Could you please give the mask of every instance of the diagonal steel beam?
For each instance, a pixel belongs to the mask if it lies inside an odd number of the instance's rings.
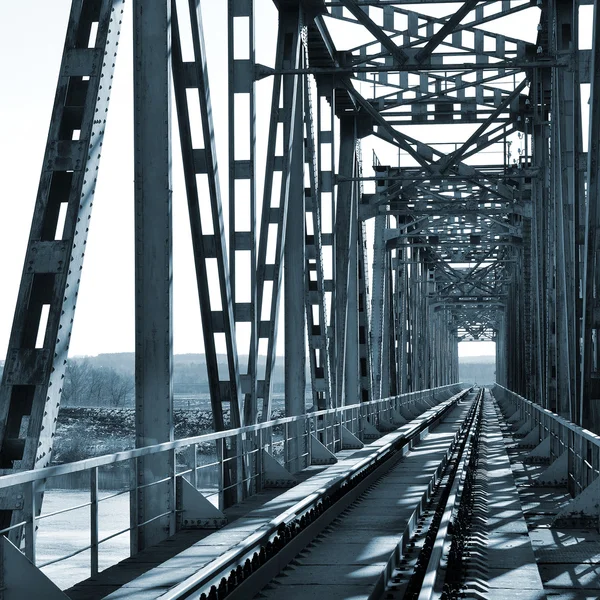
[[[467,0],[446,22],[440,30],[432,36],[424,47],[415,54],[415,59],[417,63],[421,63],[425,61],[431,56],[434,51],[443,41],[460,23],[465,16],[478,4],[479,0]]]
[[[524,79],[515,89],[510,95],[505,98],[502,102],[490,115],[485,121],[467,140],[461,147],[447,157],[443,162],[443,167],[442,172],[446,172],[454,165],[459,162],[470,147],[475,142],[506,108],[511,104],[514,99],[518,97],[527,84],[527,79]]]
[[[343,4],[364,27],[367,31],[373,35],[376,39],[395,59],[399,64],[403,64],[407,62],[408,56],[403,50],[399,48],[387,34],[375,23],[371,19],[366,12],[361,9],[356,0],[342,0]]]

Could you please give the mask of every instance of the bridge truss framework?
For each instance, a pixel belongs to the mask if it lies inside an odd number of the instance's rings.
[[[323,409],[457,382],[459,340],[495,340],[498,383],[586,427],[600,431],[598,266],[600,170],[600,12],[595,4],[592,49],[579,49],[579,9],[590,0],[467,0],[453,13],[445,1],[335,0],[275,0],[279,15],[276,57],[270,67],[255,62],[255,1],[227,0],[229,162],[221,171],[228,190],[229,222],[224,221],[201,11],[196,1],[133,1],[134,32],[136,375],[136,444],[172,441],[172,340],[171,109],[177,110],[214,425],[217,430],[251,424],[270,417],[280,306],[284,305],[285,399],[288,416],[305,412],[305,367],[309,359],[313,407]],[[4,473],[49,465],[105,127],[124,4],[123,0],[73,0],[42,172],[0,394],[0,459]],[[137,517],[168,511],[176,500],[174,488],[143,488],[150,474],[172,474],[175,456],[139,459]],[[257,172],[256,82],[266,77],[273,81],[265,172]],[[535,44],[496,31],[493,24],[527,11],[540,15]],[[2,496],[3,527],[23,521],[22,500]],[[138,550],[164,537],[175,525],[158,521],[139,535]],[[581,84],[590,84],[588,151],[584,149]],[[400,157],[395,165],[369,154],[374,139]],[[183,60],[181,27],[193,45],[193,60]],[[250,347],[240,347],[237,332],[243,326],[251,331]],[[257,179],[264,178],[262,199],[257,196]],[[217,352],[227,354],[227,368],[219,364]],[[243,273],[249,274],[250,287],[238,284]],[[266,354],[266,368],[259,369],[258,354]],[[361,35],[337,35],[344,26]],[[35,347],[43,324],[43,347]],[[200,118],[201,135],[191,126]],[[67,216],[59,228],[61,208]]]

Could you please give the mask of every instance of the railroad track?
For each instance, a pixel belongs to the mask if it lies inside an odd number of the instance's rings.
[[[460,581],[462,548],[473,499],[473,474],[477,459],[478,432],[482,421],[483,391],[466,390],[385,437],[344,475],[333,479],[321,490],[310,495],[185,581],[162,596],[163,600],[190,598],[201,600],[264,598],[307,599],[313,597],[387,599],[415,598],[420,600],[458,597],[461,587]],[[452,573],[446,582],[446,572]]]
[[[479,436],[482,422],[483,392],[481,388],[457,443],[452,450],[452,454],[444,469],[443,476],[436,485],[425,512],[421,517],[419,526],[404,551],[402,561],[385,580],[385,591],[380,597],[392,600],[429,600],[435,598],[459,598],[464,583],[462,561],[466,551],[464,545],[472,518],[473,492],[478,454]]]

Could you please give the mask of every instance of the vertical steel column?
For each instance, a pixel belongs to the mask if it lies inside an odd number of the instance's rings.
[[[400,253],[400,249],[394,249],[390,255],[390,266],[391,274],[389,290],[392,314],[390,316],[393,320],[394,342],[394,364],[395,380],[394,387],[395,391],[394,395],[398,395],[402,393],[403,354],[402,347],[402,312],[401,282],[402,282],[399,257]]]
[[[295,102],[295,118],[289,138],[289,150],[291,157],[289,180],[289,191],[283,262],[284,275],[285,405],[286,417],[305,413],[306,361],[305,304],[305,199],[304,172],[304,122],[303,117],[304,99],[303,88],[304,78],[299,77],[297,85],[294,90],[284,84],[284,104]],[[287,467],[294,473],[303,466],[298,462],[299,448],[298,438],[287,441],[288,456],[291,460]],[[291,437],[297,438],[300,429],[295,425],[289,429]]]
[[[581,83],[579,71],[575,69],[574,78],[573,122],[574,156],[574,177],[572,190],[574,205],[574,248],[573,252],[574,270],[574,280],[571,294],[574,299],[574,319],[576,326],[573,338],[575,345],[574,352],[576,367],[574,375],[575,380],[573,410],[570,418],[573,422],[577,422],[581,395],[581,379],[580,375],[583,362],[583,336],[582,332],[583,322],[583,298],[585,291],[583,281],[585,246],[585,212],[587,203],[585,182],[586,174],[584,166],[582,111],[581,100]],[[574,38],[573,47],[576,53],[579,47],[579,4],[574,2],[573,7],[572,29]]]
[[[398,272],[397,280],[398,282],[398,304],[399,336],[400,352],[399,351],[400,370],[400,393],[405,393],[409,391],[408,381],[409,379],[409,372],[408,365],[409,361],[408,340],[408,331],[407,327],[408,319],[408,305],[407,301],[408,297],[408,274],[407,249],[397,250]]]
[[[597,432],[600,428],[600,422],[597,405],[600,399],[598,352],[598,331],[599,327],[597,291],[600,284],[600,213],[598,206],[600,198],[600,1],[595,0],[592,42],[589,136],[588,146],[587,183],[588,198],[586,216],[584,277],[583,320],[582,332],[583,344],[581,398],[577,422]]]
[[[171,0],[162,0],[149,3],[142,0],[134,0],[134,59],[135,245],[136,350],[135,361],[136,391],[136,447],[173,440],[172,379],[172,226],[171,203],[171,109],[170,102]],[[142,486],[167,478],[165,482],[137,490],[137,511],[140,524],[163,514],[167,515],[136,528],[137,536],[132,536],[132,553],[157,543],[175,532],[174,452],[170,452],[138,459],[138,485]]]
[[[386,272],[386,256],[385,233],[388,217],[383,214],[375,217],[374,232],[373,264],[372,269],[373,276],[371,322],[371,338],[373,377],[373,389],[374,399],[382,398],[382,358],[384,339],[384,324],[383,311],[384,307]]]
[[[415,282],[416,256],[417,250],[414,248],[410,248],[410,259],[407,264],[406,305],[406,328],[407,350],[407,392],[416,391],[415,372],[415,366],[416,360],[415,351],[416,347],[414,334],[415,326],[414,322],[415,308]]]
[[[576,114],[574,103],[580,97],[575,92],[575,86],[579,91],[579,84],[574,72],[555,68],[553,74],[553,141],[552,146],[554,169],[554,181],[553,190],[556,200],[556,230],[557,252],[556,270],[557,290],[557,351],[559,358],[557,362],[557,381],[558,385],[557,412],[568,419],[574,416],[573,403],[575,399],[577,363],[576,340],[578,325],[576,321],[576,291],[575,282],[578,270],[575,258],[576,242],[575,238],[576,208],[576,174],[578,159],[576,148],[577,125],[574,118]],[[557,56],[573,57],[576,46],[577,34],[573,20],[577,11],[572,2],[558,1],[555,5],[556,15],[554,21],[556,25],[553,40]]]
[[[250,335],[250,348],[246,372],[241,374],[240,378],[245,395],[243,420],[247,425],[257,421],[257,382],[258,324],[256,266],[257,262],[256,245],[256,158],[255,53],[255,33],[254,0],[228,0],[228,84],[229,196],[229,251],[230,281],[237,335],[245,323]],[[237,285],[239,272],[243,285]],[[198,0],[189,0],[195,4],[199,6]],[[249,275],[250,283],[245,282]]]
[[[383,312],[383,319],[384,325],[382,338],[380,379],[381,385],[380,397],[385,398],[389,397],[391,388],[392,360],[392,345],[394,333],[389,291],[390,289],[390,280],[389,265],[390,255],[387,251],[384,256],[384,281]]]
[[[358,270],[358,343],[359,353],[358,357],[359,361],[359,401],[363,402],[367,402],[373,399],[372,388],[371,349],[369,331],[369,290],[368,267],[366,239],[366,229],[365,222],[361,221],[358,225],[358,258],[357,262]]]
[[[533,180],[532,200],[533,208],[533,271],[535,282],[534,291],[535,295],[536,335],[535,341],[538,350],[536,367],[538,392],[538,400],[544,407],[549,408],[549,381],[546,376],[549,350],[548,342],[547,311],[546,298],[548,281],[546,277],[547,265],[549,258],[547,250],[547,227],[546,206],[548,191],[548,129],[547,125],[548,111],[546,104],[548,95],[546,88],[548,83],[546,69],[537,68],[533,70],[533,134],[532,139],[533,165],[538,169],[538,174]],[[508,315],[505,315],[504,328],[508,327]],[[506,375],[507,364],[505,362],[504,367]],[[510,382],[505,378],[507,387]],[[505,344],[505,352],[509,351]]]
[[[524,327],[524,350],[525,358],[523,371],[525,375],[525,397],[530,398],[535,398],[535,362],[536,348],[534,342],[534,321],[535,294],[534,296],[535,283],[532,272],[533,252],[532,225],[532,219],[528,217],[524,217],[522,222],[523,240],[523,297],[524,309],[523,313]]]
[[[360,300],[366,301],[366,289],[364,285],[360,286],[363,293],[359,296],[359,280],[363,283],[365,279],[359,277],[359,264],[363,259],[363,252],[362,235],[359,235],[359,231],[362,227],[357,218],[357,183],[353,182],[353,188],[351,214],[348,262],[347,307],[345,331],[345,354],[338,357],[337,361],[342,360],[345,364],[344,385],[345,389],[344,404],[354,404],[360,401],[359,350],[359,311],[363,310],[363,305],[359,306]]]
[[[345,389],[346,347],[346,339],[348,320],[348,291],[350,283],[356,279],[351,279],[349,269],[350,264],[349,260],[352,240],[351,231],[351,223],[358,218],[354,212],[355,198],[355,185],[351,180],[354,175],[356,139],[355,122],[352,117],[346,117],[340,120],[340,144],[338,173],[340,180],[338,184],[334,236],[335,262],[334,310],[335,314],[335,361],[337,406],[345,405],[346,395]],[[341,178],[349,178],[349,182]]]

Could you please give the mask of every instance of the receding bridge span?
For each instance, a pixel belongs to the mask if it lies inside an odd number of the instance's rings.
[[[597,0],[226,0],[72,0],[45,150],[0,388],[0,598],[12,599],[287,598],[600,598],[599,478],[600,474],[600,210],[600,8]],[[55,440],[93,205],[103,203],[96,188],[114,107],[110,107],[119,51],[133,30],[133,230],[135,362],[135,448],[57,465]],[[173,393],[173,195],[185,198],[194,268],[193,292],[200,320],[212,430],[179,440],[175,435]],[[495,342],[497,383],[459,382],[459,342]],[[283,354],[283,412],[274,414],[276,361]],[[67,481],[78,481],[70,503],[56,491]],[[107,484],[106,472],[120,472],[120,485]],[[183,176],[180,190],[174,185],[174,160]],[[9,202],[2,204],[2,219],[11,219]],[[100,310],[96,318],[111,328],[110,318]],[[111,231],[100,236],[109,249]]]

